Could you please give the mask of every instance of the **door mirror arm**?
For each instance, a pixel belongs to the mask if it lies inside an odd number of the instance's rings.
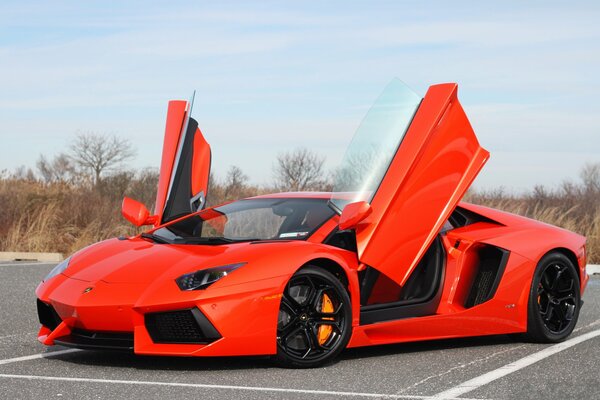
[[[356,227],[359,223],[363,221],[372,213],[372,209],[369,203],[362,201],[351,203],[346,205],[342,211],[339,222],[339,229],[342,230],[350,229]]]
[[[150,213],[146,206],[142,203],[128,197],[124,197],[122,204],[122,209],[121,211],[124,218],[136,226],[155,224],[157,220],[157,215],[150,215]]]

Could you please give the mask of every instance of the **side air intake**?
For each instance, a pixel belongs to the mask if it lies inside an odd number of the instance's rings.
[[[465,307],[468,308],[475,306],[490,300],[494,296],[503,274],[510,252],[498,247],[488,245],[484,245],[479,251],[479,264],[477,268],[477,272],[470,290],[469,294],[465,303]]]
[[[152,339],[156,343],[203,344],[210,343],[222,337],[216,329],[198,308],[188,309],[156,313],[150,313],[145,315],[145,322],[146,328]]]

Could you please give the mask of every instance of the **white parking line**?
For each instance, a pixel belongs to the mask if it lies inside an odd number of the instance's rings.
[[[572,332],[577,332],[584,329],[595,326],[600,324],[600,319],[593,322],[583,326],[577,328]]]
[[[600,329],[572,338],[566,341],[549,347],[494,370],[462,383],[454,387],[434,395],[433,398],[438,399],[456,398],[503,377],[533,364],[557,353],[581,343],[594,338],[600,336]]]
[[[35,380],[58,381],[89,383],[104,383],[134,385],[162,386],[169,387],[197,388],[208,389],[235,390],[259,392],[294,393],[301,394],[338,396],[389,399],[409,399],[432,400],[435,398],[430,396],[406,395],[402,395],[371,393],[342,392],[323,390],[310,390],[286,388],[261,387],[226,385],[203,384],[170,382],[162,382],[127,380],[101,379],[47,376],[0,374],[0,378],[13,379]],[[448,397],[444,397],[443,400],[477,400],[471,399]],[[436,400],[441,398],[435,397]]]
[[[78,352],[82,350],[76,349],[67,349],[63,350],[56,351],[37,354],[26,356],[18,357],[7,359],[0,360],[0,365],[4,365],[23,361],[27,361],[37,359],[46,358],[69,353]]]
[[[46,266],[59,264],[55,262],[18,262],[16,263],[0,263],[0,267],[7,266]]]
[[[588,264],[586,268],[588,273],[588,275],[599,274],[600,274],[600,265],[598,265]]]

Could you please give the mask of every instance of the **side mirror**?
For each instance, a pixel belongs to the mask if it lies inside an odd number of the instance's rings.
[[[372,213],[372,209],[369,203],[362,201],[353,203],[347,204],[344,208],[341,214],[339,222],[339,229],[342,230],[353,228],[368,217]]]
[[[122,204],[122,210],[121,210],[123,217],[134,225],[140,227],[138,226],[153,224],[156,222],[156,216],[151,216],[148,210],[144,204],[128,197],[124,197]]]

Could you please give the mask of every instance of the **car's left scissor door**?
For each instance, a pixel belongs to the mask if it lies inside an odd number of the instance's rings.
[[[157,194],[155,209],[155,213],[158,217],[156,224],[162,224],[172,220],[204,208],[206,201],[211,162],[211,149],[198,127],[198,122],[191,117],[194,95],[188,102],[177,100],[169,102]]]

